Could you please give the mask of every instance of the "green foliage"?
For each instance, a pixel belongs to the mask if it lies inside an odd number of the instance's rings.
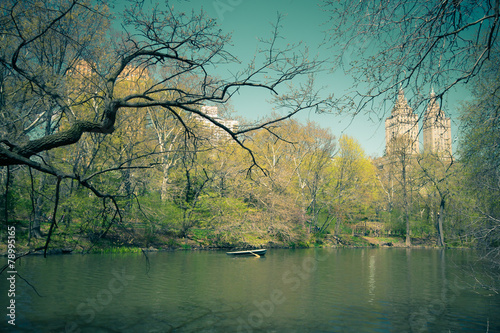
[[[401,209],[397,208],[395,208],[390,212],[389,221],[387,222],[387,226],[386,228],[390,231],[392,235],[403,236],[406,234],[406,227],[404,219],[404,213]]]
[[[340,233],[341,227],[346,219],[354,222],[375,217],[367,212],[375,213],[368,207],[373,207],[379,196],[379,187],[376,178],[376,170],[371,160],[366,157],[360,145],[354,138],[344,135],[339,140],[339,150],[332,161],[331,173],[332,177],[328,190],[329,197],[333,199],[332,202],[336,216],[335,233]]]
[[[96,174],[103,190],[123,194],[116,198],[116,206],[109,200],[97,197],[88,189],[71,180],[64,179],[58,217],[65,216],[53,237],[75,247],[78,240],[87,247],[99,248],[144,247],[223,246],[263,246],[271,242],[284,246],[308,247],[314,244],[314,234],[320,231],[324,233],[332,232],[340,203],[334,199],[341,193],[346,196],[342,201],[342,216],[350,222],[341,226],[342,232],[351,232],[350,223],[371,219],[376,215],[372,202],[377,198],[374,167],[351,138],[344,137],[341,142],[353,144],[356,157],[356,169],[351,178],[338,179],[335,163],[334,137],[312,122],[304,125],[294,121],[287,122],[277,129],[284,138],[291,135],[301,140],[294,145],[278,140],[267,132],[257,133],[252,148],[259,157],[257,161],[268,168],[269,174],[254,173],[250,179],[244,171],[241,152],[232,145],[217,146],[218,141],[184,142],[179,148],[189,148],[191,152],[178,155],[176,162],[159,160],[163,163],[169,162],[168,174],[163,167],[133,169],[133,165],[143,165],[156,161],[155,156],[133,159],[141,150],[148,149],[148,140],[142,140],[140,145],[127,145],[132,130],[125,117],[116,136],[100,139],[89,137],[79,143],[74,151],[65,150],[57,151],[55,157],[68,161],[88,158],[89,164],[81,172],[86,175]],[[31,212],[30,185],[25,182],[25,186],[9,193],[16,199],[16,206],[26,220]],[[143,139],[153,137],[153,128],[146,126],[147,122],[134,123]],[[52,197],[54,190],[53,180],[49,180],[42,193],[36,192],[35,196]],[[40,209],[48,216],[53,206],[48,199]],[[34,172],[34,188],[41,182],[41,173]],[[130,169],[115,169],[115,165],[127,165],[130,158],[133,162]],[[346,184],[341,191],[332,188],[339,180]],[[124,155],[116,156],[108,153],[120,148]],[[192,242],[186,245],[180,238]],[[49,226],[45,223],[44,230]]]
[[[498,69],[498,52],[494,52],[491,61],[486,63],[481,76],[474,84],[474,100],[463,107],[461,120],[463,124],[460,145],[460,157],[463,175],[463,181],[460,188],[464,195],[475,199],[464,199],[473,223],[469,227],[469,232],[476,237],[477,245],[484,250],[488,258],[492,259],[495,264],[499,266],[500,240],[500,124],[500,115],[499,111],[500,99],[499,89],[500,83],[500,77]]]

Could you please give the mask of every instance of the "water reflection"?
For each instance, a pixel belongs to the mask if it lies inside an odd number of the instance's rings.
[[[370,303],[372,303],[374,299],[375,293],[374,295],[375,285],[375,256],[373,253],[371,256],[370,254],[369,267],[369,276],[368,280],[369,290],[368,292],[370,297],[368,301]]]
[[[85,332],[357,332],[410,332],[441,331],[492,332],[500,330],[500,297],[496,295],[488,297],[474,292],[470,287],[483,272],[477,270],[474,276],[464,275],[464,268],[475,261],[472,251],[459,251],[388,249],[310,249],[304,250],[271,250],[262,258],[234,258],[226,256],[224,252],[172,252],[149,254],[150,270],[143,255],[78,255],[43,258],[25,258],[17,270],[34,285],[43,297],[38,297],[28,285],[19,283],[17,329],[26,332],[80,331]],[[0,287],[4,288],[6,282],[1,279]]]

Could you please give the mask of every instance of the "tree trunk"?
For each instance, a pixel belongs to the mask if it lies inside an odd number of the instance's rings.
[[[440,211],[439,211],[437,227],[438,235],[437,245],[442,247],[445,246],[444,241],[444,235],[443,228],[444,216],[445,200],[443,197],[441,200],[440,207]]]
[[[164,163],[163,166],[163,173],[161,189],[160,197],[162,201],[166,201],[168,192],[167,191],[168,186],[169,166],[168,164]]]
[[[406,240],[405,245],[408,247],[412,246],[411,245],[410,228],[410,223],[409,216],[408,207],[405,207],[405,213],[406,231]]]
[[[38,188],[38,194],[35,199],[33,217],[33,224],[30,231],[29,237],[42,238],[43,236],[41,232],[41,224],[44,219],[43,212],[43,197],[41,194],[43,191],[47,181],[47,177],[45,173],[40,173],[40,182]]]
[[[169,158],[173,158],[170,154],[166,155],[164,153],[163,158],[162,183],[161,188],[160,197],[162,201],[166,201],[168,198],[168,186],[170,175],[170,170],[175,163],[175,161],[173,160],[169,160]],[[165,148],[161,147],[160,147],[160,148],[163,154]]]
[[[409,210],[409,206],[407,189],[406,172],[406,156],[404,156],[402,162],[402,174],[403,196],[403,201],[405,214],[406,232],[406,239],[405,244],[407,247],[411,247],[410,227]]]
[[[32,227],[30,231],[30,237],[38,238],[42,238],[41,227],[41,223],[43,219],[43,217],[41,213],[41,197],[39,196],[36,201],[36,209],[34,214],[33,215],[33,223]]]
[[[340,215],[337,215],[336,223],[335,228],[335,236],[339,236],[340,234]]]
[[[335,236],[339,236],[340,234],[340,228],[342,220],[341,218],[342,212],[341,214],[340,203],[341,205],[340,198],[338,203],[337,210],[337,217],[335,227]]]

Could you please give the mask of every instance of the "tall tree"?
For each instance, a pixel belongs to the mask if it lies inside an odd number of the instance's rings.
[[[94,195],[111,201],[115,208],[113,215],[120,216],[115,196],[99,189],[96,173],[89,175],[78,174],[77,169],[64,164],[64,160],[47,159],[42,155],[63,147],[72,146],[88,135],[96,137],[115,134],[120,123],[117,119],[125,115],[125,110],[146,110],[152,108],[161,108],[177,119],[189,135],[196,135],[195,129],[190,128],[180,113],[197,115],[219,128],[249,154],[251,161],[249,168],[259,167],[252,152],[243,142],[242,137],[252,131],[265,128],[306,109],[321,110],[329,105],[330,98],[319,98],[315,91],[313,76],[323,63],[310,57],[302,46],[282,43],[279,34],[280,16],[272,30],[270,38],[262,42],[260,54],[251,63],[228,76],[219,69],[228,66],[240,66],[239,60],[226,50],[231,37],[221,33],[216,22],[201,11],[188,14],[177,12],[167,4],[163,7],[145,8],[141,0],[127,8],[120,17],[124,32],[119,36],[112,36],[108,29],[114,22],[107,7],[107,1],[94,2],[86,0],[22,1],[9,0],[2,3],[0,14],[0,37],[3,45],[0,50],[1,96],[2,116],[0,144],[0,166],[24,165],[60,179],[72,179],[92,191]],[[225,104],[244,87],[269,91],[277,107],[287,111],[273,119],[240,129],[231,129],[215,117],[201,111],[202,104]],[[124,82],[142,80],[134,89],[120,89]],[[127,176],[130,165],[120,164],[123,175]],[[294,87],[286,83],[301,81]],[[178,84],[189,81],[189,85]]]
[[[347,213],[351,214],[362,206],[364,201],[370,202],[376,190],[375,167],[366,156],[359,143],[354,138],[344,135],[339,138],[339,150],[333,159],[331,173],[332,171],[332,179],[328,189],[326,190],[335,206],[336,214],[335,234],[339,235],[341,226]]]
[[[438,211],[430,213],[435,219],[435,224],[438,237],[437,238],[437,246],[445,246],[444,225],[445,221],[448,198],[450,194],[452,185],[451,180],[453,173],[452,167],[454,163],[453,158],[439,154],[430,152],[432,153],[425,153],[421,156],[417,157],[417,161],[426,183],[428,184],[427,188],[429,189],[427,195],[430,196],[437,192],[438,200]]]
[[[413,141],[408,135],[403,135],[392,140],[390,150],[391,153],[387,156],[388,162],[388,168],[383,172],[390,173],[391,192],[393,191],[400,200],[396,200],[395,204],[398,204],[403,212],[403,219],[406,230],[405,231],[405,245],[409,247],[411,244],[411,227],[410,223],[411,203],[413,189],[415,178],[414,176],[415,170],[414,162],[416,157],[413,148]]]
[[[296,173],[298,190],[304,201],[305,210],[308,214],[310,219],[310,229],[314,230],[321,233],[327,230],[331,222],[335,216],[332,211],[331,206],[331,198],[326,195],[327,188],[331,183],[332,174],[331,176],[332,160],[336,152],[336,146],[335,137],[327,130],[320,128],[317,124],[309,123],[302,130],[294,133],[294,137],[299,139],[298,152],[293,158],[294,165],[296,169]]]
[[[474,209],[477,213],[476,218],[471,225],[472,231],[478,239],[478,243],[488,256],[496,265],[500,265],[500,158],[500,95],[499,91],[500,77],[498,69],[498,51],[494,59],[486,64],[483,73],[474,83],[473,88],[474,100],[463,107],[461,120],[462,128],[460,144],[460,161],[466,174],[463,191],[476,198]]]
[[[287,56],[296,50],[294,45],[283,48],[277,44],[277,35],[273,35],[261,64],[253,63],[230,80],[222,79],[210,74],[210,65],[218,63],[238,62],[225,48],[230,37],[217,31],[215,21],[201,14],[184,15],[169,8],[163,12],[158,8],[143,12],[141,6],[132,7],[125,12],[124,22],[127,32],[114,48],[108,48],[104,58],[95,54],[96,49],[83,48],[68,35],[73,26],[59,26],[65,19],[75,17],[75,11],[88,12],[100,19],[105,15],[100,8],[91,8],[88,3],[76,1],[63,2],[54,10],[47,5],[40,8],[39,3],[15,2],[6,5],[3,12],[4,32],[9,49],[5,48],[1,58],[2,65],[22,83],[30,84],[36,94],[49,99],[51,104],[56,105],[61,117],[60,124],[69,124],[52,135],[30,140],[23,144],[4,139],[9,148],[2,147],[0,165],[29,164],[47,172],[51,169],[27,160],[38,153],[77,142],[83,133],[89,132],[107,134],[113,133],[119,111],[128,108],[141,108],[159,106],[176,115],[174,107],[199,115],[230,134],[232,138],[244,146],[237,135],[266,126],[262,124],[235,133],[212,117],[201,112],[198,106],[206,102],[225,103],[242,87],[247,86],[266,89],[276,94],[281,85],[299,76],[312,74],[320,64],[304,54]],[[95,93],[87,101],[96,101],[100,106],[98,121],[83,119],[71,109],[76,101],[69,98],[63,75],[84,53],[88,53],[85,70],[96,72]],[[60,60],[65,70],[49,75],[41,75],[41,71],[46,70],[45,63],[33,58],[31,50],[39,48],[39,44],[51,45],[51,40],[62,40],[78,51]],[[326,100],[319,101],[311,90],[311,86],[306,84],[301,90],[279,96],[278,101],[283,106],[290,107],[290,113],[280,118],[286,118],[303,109],[320,107]],[[143,76],[148,73],[155,78],[135,93],[117,92],[117,85],[124,76]],[[168,84],[173,80],[191,79],[194,74],[198,81],[187,90]],[[30,22],[41,22],[35,26],[27,26]],[[164,96],[163,92],[173,92],[173,96]],[[49,57],[53,56],[51,52],[44,52]],[[170,70],[161,71],[164,66]],[[29,9],[31,4],[36,10]]]

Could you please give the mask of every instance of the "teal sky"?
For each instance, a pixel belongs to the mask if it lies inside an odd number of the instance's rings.
[[[309,48],[309,52],[312,56],[317,54],[322,58],[328,58],[333,51],[329,45],[322,45],[326,28],[325,23],[329,17],[320,9],[319,1],[291,0],[173,0],[169,2],[176,10],[183,11],[199,10],[202,6],[208,15],[218,20],[220,27],[224,33],[232,33],[233,47],[229,50],[241,60],[243,69],[248,60],[253,57],[258,46],[258,39],[271,37],[272,28],[271,24],[276,22],[278,12],[287,15],[282,22],[282,35],[287,43],[304,42]],[[310,120],[319,123],[321,127],[328,128],[337,138],[344,133],[358,140],[367,155],[373,157],[382,156],[385,146],[385,130],[384,119],[390,115],[392,105],[387,104],[385,110],[377,110],[370,116],[366,114],[360,114],[353,118],[349,115],[340,116],[336,114],[316,114],[312,112],[300,114],[295,118],[304,121]],[[271,113],[274,106],[269,102],[270,92],[253,88],[246,88],[238,95],[234,96],[231,102],[238,115],[253,121]],[[341,70],[333,72],[326,72],[318,76],[316,83],[318,88],[322,88],[325,94],[332,93],[336,96],[341,96],[349,89],[352,79],[344,75]],[[452,118],[452,136],[456,138],[457,128],[457,109],[459,105],[460,94],[455,93],[446,98],[444,110],[446,114]],[[146,5],[151,4],[152,0],[145,0]]]

